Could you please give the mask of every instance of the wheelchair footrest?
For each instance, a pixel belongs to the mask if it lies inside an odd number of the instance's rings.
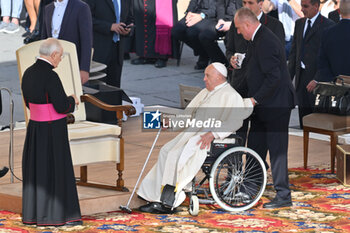
[[[164,206],[172,208],[175,201],[175,186],[174,186],[167,184],[166,184],[163,189],[160,200]]]

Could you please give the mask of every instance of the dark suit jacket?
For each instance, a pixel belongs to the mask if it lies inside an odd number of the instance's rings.
[[[304,63],[306,68],[305,71],[307,74],[308,80],[303,80],[303,83],[307,83],[315,78],[315,76],[317,69],[317,57],[319,50],[321,41],[321,37],[323,30],[330,26],[334,24],[332,21],[319,14],[306,38],[304,40]],[[300,81],[301,62],[301,58],[304,28],[307,18],[301,18],[296,21],[292,45],[289,57],[289,61],[288,66],[290,75],[292,79],[296,76],[295,85],[296,89],[303,88],[299,85]]]
[[[83,70],[89,72],[90,68],[91,55],[92,45],[92,21],[91,14],[89,8],[87,4],[79,0],[69,0],[64,14],[58,39],[68,40],[76,45],[78,60],[79,60],[80,70]],[[52,2],[46,6],[42,30],[42,38],[44,39],[52,36],[52,18],[54,10],[54,3]]]
[[[240,53],[247,53],[248,45],[248,41],[245,40],[242,35],[237,33],[237,30],[234,24],[233,19],[230,29],[226,35],[227,39],[226,46],[226,56],[229,62],[231,58],[236,52]],[[249,59],[246,54],[246,57],[242,65],[241,69],[234,70],[234,74],[232,79],[230,81],[231,85],[244,97],[247,97],[247,93],[246,70],[247,64]],[[272,31],[279,39],[284,47],[285,41],[285,36],[284,29],[282,23],[278,20],[265,14],[263,14],[260,20],[261,24],[264,25]]]
[[[330,19],[336,23],[337,23],[341,20],[340,19],[339,9],[336,9],[336,10],[329,12],[328,17]]]
[[[255,112],[261,121],[270,121],[280,116],[279,114],[285,114],[285,110],[289,110],[295,106],[295,94],[293,86],[290,79],[286,63],[285,50],[278,37],[273,33],[266,26],[262,25],[257,32],[254,39],[251,44],[249,53],[251,54],[247,68],[248,95],[253,98],[259,103],[255,108]]]
[[[112,24],[116,22],[116,18],[113,1],[111,0],[84,0],[90,7],[91,12],[92,16],[93,28],[93,45],[94,51],[93,60],[107,64],[110,58],[110,52],[113,45],[113,33],[110,29]],[[121,0],[121,7],[120,22],[123,22],[127,25],[134,22],[133,13],[133,1],[127,0]],[[120,65],[123,60],[124,52],[125,37],[120,35],[119,48],[119,56],[118,62]]]
[[[232,21],[236,11],[240,8],[242,7],[242,0],[217,0],[217,7],[216,5],[217,13],[217,20],[222,19],[225,21]]]
[[[186,11],[187,14],[187,12],[198,13],[204,13],[206,16],[206,18],[216,18],[216,0],[191,0]]]
[[[319,56],[318,71],[317,70],[316,81],[331,81],[335,77],[339,75],[350,75],[350,66],[349,62],[350,58],[350,48],[349,44],[350,38],[350,19],[342,19],[339,23],[331,27],[324,31],[322,38]]]

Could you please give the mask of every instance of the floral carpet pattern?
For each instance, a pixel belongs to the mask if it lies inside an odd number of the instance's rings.
[[[335,174],[331,174],[329,168],[317,166],[306,170],[299,168],[289,170],[289,174],[292,192],[293,206],[272,210],[263,209],[262,204],[273,198],[274,194],[270,180],[262,198],[255,207],[247,211],[235,213],[226,212],[215,205],[201,205],[199,215],[195,217],[188,214],[187,205],[181,206],[176,214],[166,215],[145,214],[135,210],[131,215],[119,211],[83,216],[84,225],[72,227],[44,227],[26,226],[21,224],[21,215],[6,211],[0,211],[0,233],[5,232],[17,233],[28,232],[84,232],[88,233],[101,232],[211,232],[252,232],[256,233],[271,232],[343,232],[350,232],[350,188],[343,185],[336,179]]]

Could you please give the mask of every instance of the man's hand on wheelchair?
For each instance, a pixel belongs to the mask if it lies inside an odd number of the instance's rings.
[[[200,149],[205,149],[205,148],[209,149],[212,141],[214,140],[214,134],[213,136],[212,132],[208,132],[202,135],[200,135],[201,139],[197,142],[197,145],[201,144]]]

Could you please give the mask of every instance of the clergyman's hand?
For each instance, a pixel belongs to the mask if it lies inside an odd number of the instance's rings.
[[[75,94],[70,95],[73,97],[76,105],[79,105],[80,102],[79,101]]]
[[[212,141],[213,141],[214,137],[215,136],[211,133],[213,132],[208,132],[202,135],[200,135],[201,138],[197,143],[198,146],[200,143],[200,149],[205,149],[205,148],[209,149]]]

